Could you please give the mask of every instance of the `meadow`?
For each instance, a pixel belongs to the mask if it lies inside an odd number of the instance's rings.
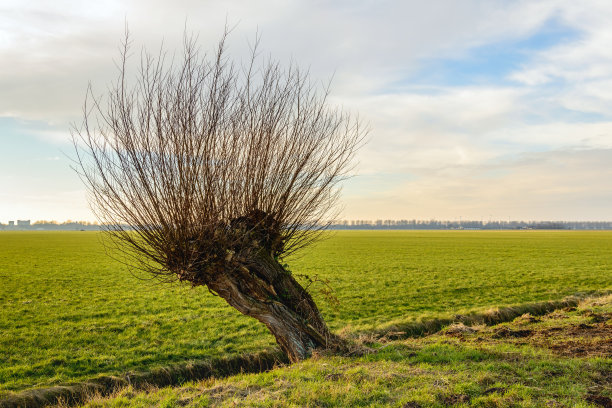
[[[415,408],[473,407],[490,408],[542,407],[605,408],[612,406],[612,296],[584,300],[574,307],[554,311],[543,316],[521,315],[513,321],[491,326],[473,326],[455,325],[430,336],[375,343],[376,352],[357,357],[335,356],[318,356],[297,364],[277,368],[264,373],[246,374],[189,382],[177,387],[150,388],[140,391],[128,385],[106,398],[91,394],[86,408],[209,407],[380,407]]]
[[[260,324],[241,315],[202,287],[194,288],[179,284],[161,284],[146,277],[132,274],[105,254],[99,234],[92,232],[0,232],[0,394],[106,374],[117,374],[132,370],[144,370],[213,357],[273,348],[273,338]],[[317,282],[310,287],[331,329],[349,334],[422,319],[485,310],[492,307],[563,298],[568,295],[612,289],[612,231],[344,231],[332,233],[324,240],[286,261],[293,272],[327,279],[339,301],[338,305],[326,301]]]

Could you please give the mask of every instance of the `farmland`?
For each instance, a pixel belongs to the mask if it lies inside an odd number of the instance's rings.
[[[612,318],[612,296],[582,302],[576,307],[553,312],[539,318],[525,314],[510,322],[489,327],[456,325],[428,337],[378,343],[376,352],[359,357],[322,356],[294,365],[256,374],[245,374],[219,379],[212,378],[175,387],[151,388],[142,392],[128,386],[108,398],[92,397],[86,406],[90,408],[113,407],[308,407],[332,406],[345,407],[394,407],[411,408],[460,406],[487,407],[609,407],[612,402],[612,367],[610,338],[612,326],[604,321]]]
[[[274,346],[272,337],[256,322],[242,316],[204,288],[193,288],[178,284],[162,284],[131,273],[106,255],[96,232],[4,232],[0,237],[0,393],[133,370],[143,370],[212,357],[260,350]],[[295,257],[286,260],[293,272],[328,279],[340,303],[336,305],[325,302],[317,282],[310,287],[332,329],[350,334],[410,321],[487,309],[493,307],[561,298],[571,294],[612,289],[612,232],[544,231],[364,231],[337,232]]]

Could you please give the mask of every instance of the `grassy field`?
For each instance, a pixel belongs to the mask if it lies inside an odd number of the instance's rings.
[[[375,344],[375,352],[356,358],[322,356],[294,365],[259,374],[242,375],[190,383],[176,388],[151,389],[146,392],[136,392],[129,387],[108,398],[92,398],[87,408],[145,407],[374,407],[422,408],[427,407],[609,407],[612,402],[612,296],[580,304],[566,311],[555,311],[540,318],[524,315],[511,322],[489,327],[450,326],[446,331],[428,337]]]
[[[97,233],[79,232],[1,232],[0,240],[0,393],[132,370],[142,370],[216,356],[263,349],[273,345],[273,338],[258,323],[242,316],[202,288],[193,289],[179,284],[164,285],[134,276],[105,255]],[[287,262],[294,273],[328,278],[340,301],[340,306],[327,305],[315,285],[311,289],[332,329],[357,332],[391,324],[506,305],[561,298],[574,293],[612,289],[612,232],[538,231],[448,231],[408,232],[349,231],[337,233]]]

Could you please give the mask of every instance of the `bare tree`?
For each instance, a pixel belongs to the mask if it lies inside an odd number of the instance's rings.
[[[344,349],[346,342],[330,332],[311,296],[283,265],[281,259],[313,242],[330,221],[338,196],[337,183],[347,175],[353,155],[366,133],[359,120],[327,105],[328,88],[320,90],[310,82],[308,74],[293,65],[285,68],[270,60],[260,61],[255,50],[247,65],[232,63],[226,56],[226,31],[211,59],[201,53],[193,37],[185,36],[183,54],[179,62],[168,61],[163,52],[154,56],[143,50],[133,83],[128,83],[129,35],[122,44],[118,78],[104,97],[95,97],[89,87],[85,104],[83,124],[72,131],[76,154],[76,168],[88,189],[91,206],[115,248],[127,263],[163,279],[186,281],[195,286],[203,285],[242,313],[255,318],[267,326],[291,361],[303,360],[316,348]]]

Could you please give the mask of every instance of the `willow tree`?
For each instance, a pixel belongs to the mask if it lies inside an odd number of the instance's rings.
[[[104,227],[106,235],[128,264],[166,280],[186,281],[195,286],[204,286],[245,315],[253,317],[267,326],[291,361],[299,361],[318,348],[343,349],[345,342],[329,330],[311,296],[284,265],[282,258],[314,242],[328,224],[336,208],[338,185],[350,169],[352,157],[363,139],[364,129],[359,120],[328,104],[328,89],[314,86],[307,73],[292,65],[285,67],[271,60],[261,60],[254,51],[248,63],[234,63],[226,55],[226,33],[211,56],[202,53],[193,38],[185,38],[181,56],[169,62],[163,53],[152,55],[144,49],[134,70],[128,69],[129,42],[127,35],[121,47],[118,78],[101,97],[94,96],[90,87],[86,98],[82,125],[73,129],[77,169],[88,190],[91,207]]]

